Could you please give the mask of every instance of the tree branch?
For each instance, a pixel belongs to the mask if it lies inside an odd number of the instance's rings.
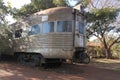
[[[94,5],[94,4],[93,0],[89,0],[90,5],[94,8],[96,8]]]
[[[110,45],[109,48],[111,48],[120,38],[120,36],[114,40]]]
[[[101,40],[103,39],[98,36],[100,35],[93,34],[95,36],[102,42],[104,42]]]

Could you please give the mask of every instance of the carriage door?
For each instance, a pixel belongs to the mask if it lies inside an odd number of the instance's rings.
[[[76,21],[75,25],[76,23],[75,32],[75,41],[74,44],[75,42],[75,47],[85,47],[85,32],[84,23],[83,23],[80,21]]]

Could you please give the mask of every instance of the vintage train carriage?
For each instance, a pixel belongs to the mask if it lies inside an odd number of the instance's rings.
[[[23,20],[13,24],[12,28],[14,33],[14,39],[13,43],[14,55],[16,55],[21,63],[30,63],[34,65],[38,65],[42,63],[51,62],[51,63],[56,62],[60,62],[66,59],[70,59],[76,61],[80,61],[80,59],[83,59],[80,54],[83,54],[86,46],[85,41],[85,18],[84,14],[79,11],[78,10],[66,7],[55,7],[57,8],[52,8],[38,12],[24,19]],[[83,57],[86,55],[82,56]]]

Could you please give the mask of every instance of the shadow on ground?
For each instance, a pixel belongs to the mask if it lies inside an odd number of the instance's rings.
[[[107,69],[118,71],[120,72],[120,59],[94,59],[92,60],[90,65],[94,65],[95,67]]]
[[[118,72],[110,70],[102,69],[91,66],[93,65],[89,65],[73,64],[65,64],[67,63],[62,64],[62,66],[58,68],[54,68],[44,69],[41,67],[34,67],[24,66],[17,63],[16,59],[12,58],[9,57],[8,59],[4,59],[4,60],[0,62],[0,80],[119,80],[120,78],[119,73],[120,75],[120,72]]]

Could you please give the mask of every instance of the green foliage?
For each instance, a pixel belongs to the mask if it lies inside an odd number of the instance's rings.
[[[17,19],[26,17],[30,15],[31,14],[32,14],[38,10],[34,9],[33,5],[29,4],[26,5],[24,5],[20,10],[15,8],[12,9],[12,13],[13,17]]]
[[[119,14],[117,12],[118,12],[118,9],[114,9],[114,8],[93,9],[92,12],[90,15],[92,15],[92,17],[88,17],[89,22],[91,22],[96,20],[103,20],[103,23],[104,23],[104,21],[107,22],[108,20],[111,20],[114,21],[116,19],[116,16]],[[88,15],[89,13],[87,14],[87,16],[90,16]],[[92,17],[94,17],[93,19]],[[91,18],[92,18],[92,19]],[[90,19],[90,20],[89,20]]]
[[[5,5],[3,1],[4,0],[0,0],[0,27],[7,23],[7,20],[5,18],[6,15],[10,13],[11,10],[11,6],[8,2],[8,6]]]
[[[108,23],[110,23],[116,20],[116,16],[118,15],[117,11],[118,13],[118,9],[110,8],[104,8],[102,9],[93,9],[92,12],[90,12],[86,13],[88,23],[89,22],[93,22],[97,20],[98,20],[102,21],[98,23],[102,24],[105,23],[106,21],[107,23],[109,19],[110,22]]]
[[[120,42],[116,43],[112,48],[113,56],[116,58],[120,58]]]
[[[90,56],[93,58],[97,58],[104,57],[104,55],[102,53],[102,48],[101,47],[93,46],[89,46],[91,47],[87,47],[87,52],[89,55]]]
[[[4,5],[3,0],[0,0],[0,27],[5,21],[5,16],[7,13],[7,7]]]
[[[81,0],[83,1],[83,5],[87,7],[87,5],[92,1],[90,0]]]
[[[31,0],[31,3],[29,4],[32,4],[34,8],[38,10],[38,11],[42,9],[45,9],[50,8],[56,6],[53,4],[53,0]]]
[[[30,15],[41,10],[47,9],[50,8],[58,6],[66,6],[65,1],[66,0],[31,0],[31,3],[23,6],[23,7],[19,9],[15,9],[15,7],[12,11],[13,17],[17,19],[29,16]]]
[[[115,28],[114,26],[110,26],[110,24],[114,22],[116,19],[117,14],[118,16],[118,9],[110,8],[104,8],[102,9],[93,9],[92,12],[90,12],[86,13],[87,19],[88,24],[89,22],[88,27],[89,25],[88,30],[89,28],[88,32],[91,33],[88,35],[92,35],[94,33],[101,35],[102,35],[106,32],[109,32]]]
[[[90,12],[86,13],[88,25],[89,26],[87,30],[88,37],[89,36],[93,35],[95,36],[99,39],[104,47],[106,54],[107,55],[111,55],[111,47],[120,39],[120,35],[118,33],[118,37],[113,35],[109,36],[108,34],[112,31],[112,33],[117,33],[117,29],[118,31],[120,28],[116,27],[117,26],[112,26],[112,23],[116,21],[116,18],[118,14],[119,10],[119,9],[112,8],[108,8],[96,9],[96,8],[91,11],[93,12]],[[113,41],[111,41],[111,38],[113,38]]]
[[[53,4],[55,4],[57,6],[66,6],[66,1],[64,0],[53,0]]]
[[[41,10],[42,10],[54,7],[61,6],[67,6],[66,1],[67,0],[31,0],[31,3],[23,6],[22,8],[18,9],[13,8],[12,13],[14,18],[18,19],[21,18],[26,17],[32,14]],[[84,0],[82,1],[85,6],[87,6],[91,0]]]
[[[0,13],[4,13],[4,14],[8,12],[7,8],[9,7],[5,6],[4,2],[2,1],[4,0],[0,0]]]
[[[10,50],[12,47],[12,33],[8,27],[4,26],[5,27],[0,27],[0,52],[5,52],[6,50]]]
[[[12,41],[11,43],[11,41],[12,37],[11,32],[7,26],[7,19],[6,21],[5,16],[11,12],[11,7],[9,3],[8,2],[8,6],[5,5],[3,1],[4,0],[0,0],[0,52],[3,52],[7,50],[5,49],[10,49]]]

